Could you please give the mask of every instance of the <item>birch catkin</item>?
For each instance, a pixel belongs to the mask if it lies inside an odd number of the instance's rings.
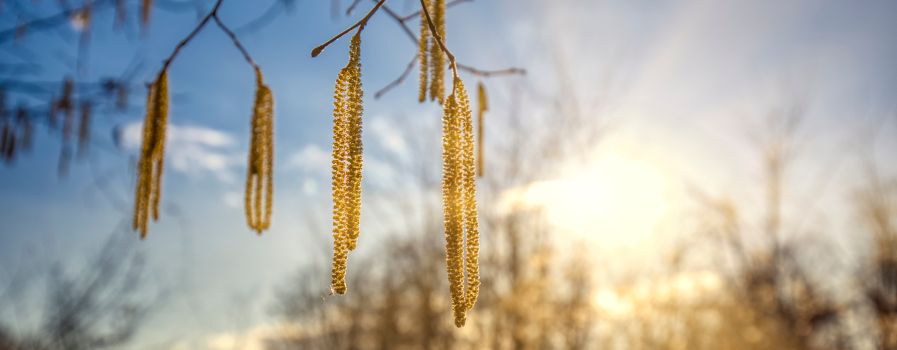
[[[273,192],[273,94],[268,86],[264,84],[262,73],[260,69],[256,67],[257,81],[257,87],[252,119],[252,131],[247,174],[245,205],[248,226],[259,234],[270,227],[272,210]]]
[[[430,56],[429,60],[431,73],[430,78],[430,99],[439,101],[442,105],[444,101],[444,79],[446,63],[446,57],[439,44],[434,40],[430,40]],[[430,0],[430,13],[437,32],[444,42],[445,38],[445,0]]]
[[[445,101],[443,124],[443,200],[445,216],[447,271],[451,294],[455,325],[460,328],[466,321],[466,311],[472,308],[477,298],[480,286],[478,264],[479,242],[475,180],[476,165],[473,150],[473,136],[472,115],[467,94],[462,81],[456,77],[453,82],[453,92]]]
[[[420,19],[420,27],[419,50],[418,54],[419,60],[420,75],[419,96],[419,102],[424,102],[426,99],[429,86],[429,67],[428,63],[430,38],[430,33],[425,13],[421,10]],[[424,0],[424,6],[430,7],[430,0]]]
[[[345,294],[347,290],[345,278],[348,251],[356,249],[360,228],[362,167],[363,163],[362,157],[363,149],[361,136],[363,107],[362,102],[363,96],[360,67],[360,29],[351,39],[349,63],[340,71],[335,85],[334,118],[334,135],[332,169],[333,210],[333,224],[334,252],[332,276],[332,288],[336,294]]]
[[[149,88],[147,99],[147,110],[144,122],[143,133],[143,141],[140,160],[138,164],[138,173],[133,224],[134,229],[140,231],[140,237],[145,238],[147,234],[147,225],[151,213],[154,220],[158,220],[159,214],[161,179],[163,168],[165,136],[168,113],[168,100],[167,71],[163,70]]]
[[[477,155],[476,159],[477,161],[477,176],[482,177],[484,169],[483,158],[483,151],[484,143],[483,145],[484,131],[484,119],[483,121],[484,112],[488,110],[488,100],[485,88],[482,82],[478,82],[478,96],[477,131]]]

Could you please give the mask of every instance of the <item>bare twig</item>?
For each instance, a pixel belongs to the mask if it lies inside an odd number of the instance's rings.
[[[183,40],[178,44],[171,55],[165,61],[161,70],[161,71],[165,71],[181,49],[200,31],[208,21],[210,19],[217,14],[217,12],[223,0],[218,0],[213,8],[207,16],[202,19],[202,20],[192,32]]]
[[[386,0],[380,0],[368,14],[363,18],[355,24],[334,37],[328,41],[312,50],[311,56],[315,57],[321,53],[327,46],[335,41],[353,29],[360,26],[364,26],[373,14],[384,4]]]
[[[393,11],[388,7],[384,5],[383,8],[387,13],[391,17],[397,21],[397,22],[413,43],[414,45],[418,45],[418,38],[411,31],[404,22],[401,17],[400,17]],[[376,1],[378,0],[371,0]]]
[[[346,12],[346,15],[351,15],[354,11],[355,7],[362,1],[360,0],[354,0],[353,2],[348,8]]]
[[[400,77],[382,89],[375,93],[375,99],[378,99],[384,94],[393,88],[398,86],[402,84],[407,77],[409,75],[418,59],[417,53],[415,53],[414,57],[409,63],[407,67],[404,72],[400,76]]]
[[[468,66],[460,64],[457,64],[458,68],[483,78],[494,76],[507,75],[526,75],[526,70],[521,68],[516,68],[514,67],[501,70],[481,70]]]
[[[61,12],[55,15],[31,21],[21,24],[30,31],[44,29],[48,29],[69,23],[71,16],[88,8],[93,8],[94,10],[98,10],[105,6],[110,5],[112,1],[103,1],[90,4],[87,4],[81,7],[72,9],[65,9]],[[17,25],[12,28],[6,30],[0,31],[0,43],[16,38],[16,32],[20,30],[20,25]]]
[[[218,17],[216,13],[213,17],[218,25],[233,41],[235,45],[242,54],[249,64],[253,66],[253,68],[258,68],[257,64],[253,60],[246,49],[242,46],[237,37],[231,30],[222,23],[219,17]]]
[[[404,22],[420,16],[421,12],[422,11],[417,11],[407,16],[400,18],[399,19],[400,22]],[[446,8],[448,8],[461,3],[475,1],[473,0],[455,0],[446,4]]]

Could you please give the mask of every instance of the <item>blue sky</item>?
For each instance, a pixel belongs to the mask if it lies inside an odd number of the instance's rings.
[[[897,7],[894,3],[874,1],[732,1],[687,0],[651,1],[473,1],[448,10],[448,45],[463,63],[483,69],[527,68],[526,78],[495,78],[488,81],[493,112],[505,116],[513,86],[525,86],[524,118],[551,118],[546,96],[575,96],[581,109],[616,126],[597,148],[597,153],[622,155],[663,175],[671,206],[681,205],[682,188],[697,182],[713,193],[750,197],[742,184],[758,180],[750,143],[741,132],[746,122],[790,93],[806,96],[812,108],[802,139],[809,159],[793,176],[799,179],[835,169],[839,186],[825,193],[835,204],[856,175],[857,162],[830,163],[832,155],[854,156],[853,147],[873,125],[883,125],[877,154],[886,171],[894,168],[895,99],[897,86]],[[181,51],[169,70],[172,99],[168,153],[164,178],[162,220],[150,224],[149,238],[138,243],[150,263],[154,284],[176,290],[139,336],[139,344],[172,344],[189,348],[215,348],[214,336],[237,334],[271,322],[265,311],[277,283],[302,264],[328,258],[329,230],[309,228],[329,208],[329,162],[333,84],[338,71],[348,60],[348,37],[334,43],[315,59],[309,51],[359,19],[373,5],[365,0],[353,16],[331,19],[329,1],[299,1],[291,13],[282,15],[257,32],[239,37],[262,70],[275,96],[275,204],[272,228],[259,238],[244,225],[242,196],[254,80],[253,71],[219,28],[209,25]],[[134,176],[128,169],[136,153],[144,91],[134,91],[127,113],[98,115],[90,157],[75,163],[67,179],[56,178],[59,141],[41,129],[33,152],[0,169],[0,284],[15,272],[59,260],[76,267],[130,216]],[[439,125],[440,106],[416,103],[416,68],[406,83],[376,101],[372,94],[400,75],[416,50],[390,17],[378,12],[363,33],[362,69],[365,98],[366,191],[389,187],[396,177],[377,155],[403,154],[409,146],[402,127]],[[137,82],[150,82],[167,54],[196,24],[196,11],[176,13],[155,9],[148,37],[141,39],[133,31],[111,32],[111,12],[98,14],[86,80],[120,74],[141,61]],[[40,77],[52,81],[73,71],[53,58],[59,50],[74,55],[74,46],[53,34],[34,33],[27,36],[24,45],[45,61]],[[219,15],[234,29],[263,14],[270,2],[225,0]],[[415,11],[416,1],[394,0],[386,3],[400,14]],[[235,300],[250,299],[248,316],[237,323]],[[121,148],[111,142],[114,127],[126,136]],[[580,177],[585,170],[572,166],[558,177]],[[6,63],[17,60],[8,44],[1,56]],[[48,14],[56,4],[48,1],[40,4]],[[371,227],[370,243],[383,235]],[[461,74],[471,89],[474,78]],[[0,309],[0,317],[10,317],[8,310]],[[417,21],[408,24],[417,33]]]

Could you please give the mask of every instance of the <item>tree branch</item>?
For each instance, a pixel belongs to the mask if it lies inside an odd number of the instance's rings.
[[[335,41],[353,29],[360,26],[363,27],[374,13],[384,4],[386,0],[380,0],[368,14],[363,18],[355,24],[323,44],[313,49],[311,55],[313,57],[315,57],[321,53],[327,46]]]
[[[219,18],[216,13],[213,17],[218,25],[233,41],[235,45],[250,65],[257,69],[259,68],[253,60],[246,49],[242,46],[237,37],[230,29],[223,24]]]
[[[509,75],[517,75],[515,74],[525,75],[527,70],[520,68],[513,67],[501,70],[481,70],[468,66],[460,64],[457,64],[458,68],[473,74],[479,77],[483,77],[484,78],[492,76]]]
[[[400,22],[404,22],[412,19],[419,16],[421,13],[421,11],[417,11],[407,16],[400,18]],[[473,0],[455,0],[446,4],[446,8],[448,8],[461,3],[475,1]]]
[[[375,93],[375,99],[378,99],[384,94],[393,88],[398,86],[402,84],[407,77],[409,75],[418,59],[418,55],[415,51],[415,55],[405,70],[400,76],[400,77],[382,89]]]
[[[165,71],[181,49],[202,29],[209,19],[216,15],[219,8],[223,0],[217,0],[217,1],[214,7],[210,12],[185,39],[180,42],[176,47],[171,55],[165,61],[161,70],[161,71]]]

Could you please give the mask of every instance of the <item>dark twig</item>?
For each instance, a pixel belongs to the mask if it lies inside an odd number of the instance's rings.
[[[65,9],[61,12],[55,15],[30,21],[20,25],[16,25],[12,28],[6,30],[0,31],[0,43],[2,43],[15,38],[20,26],[23,26],[30,31],[54,28],[55,27],[69,23],[71,16],[82,11],[89,7],[98,10],[105,6],[110,5],[112,1],[104,1],[91,4],[88,4],[79,8],[71,9]]]
[[[383,8],[387,13],[391,17],[396,20],[399,25],[411,40],[414,45],[418,45],[418,38],[414,34],[397,14],[388,7],[384,5]],[[378,0],[371,0],[376,1]]]
[[[347,16],[352,14],[354,12],[355,8],[361,1],[362,0],[354,0],[353,2],[348,8],[346,12],[346,14]]]
[[[222,23],[219,17],[218,17],[216,13],[213,17],[218,25],[233,41],[235,45],[238,49],[243,55],[247,62],[255,68],[258,69],[257,64],[253,60],[246,49],[242,45],[239,41],[236,35],[227,27]]]
[[[165,71],[181,49],[200,31],[208,21],[210,19],[217,14],[217,12],[223,0],[218,0],[213,8],[207,16],[202,19],[202,20],[192,32],[183,40],[178,44],[171,55],[165,61],[161,71]]]
[[[483,78],[494,76],[507,75],[517,75],[515,74],[526,75],[526,69],[516,68],[514,67],[501,70],[493,70],[489,71],[485,70],[481,70],[468,66],[460,64],[457,64],[458,68]]]
[[[375,99],[378,99],[384,94],[393,88],[401,85],[410,73],[415,65],[418,59],[417,53],[415,53],[414,57],[409,63],[407,67],[404,72],[400,76],[400,77],[382,89],[375,93]]]
[[[315,57],[321,53],[327,46],[335,41],[353,29],[360,26],[364,26],[373,14],[384,4],[386,0],[380,0],[368,14],[363,18],[355,24],[323,44],[313,49],[311,55],[313,57]]]
[[[399,19],[400,22],[404,22],[420,16],[421,12],[422,11],[417,11],[407,16],[400,18]],[[455,0],[446,4],[446,8],[449,8],[458,4],[466,2],[471,2],[475,0]]]

